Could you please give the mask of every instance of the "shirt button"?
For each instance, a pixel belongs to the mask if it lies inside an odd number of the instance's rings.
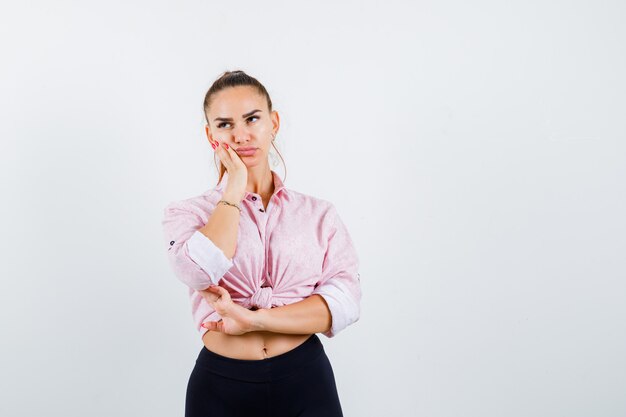
[[[259,211],[264,212],[264,209],[262,208],[260,208]]]
[[[255,196],[253,196],[251,197],[253,201],[256,201],[257,199],[257,197]]]

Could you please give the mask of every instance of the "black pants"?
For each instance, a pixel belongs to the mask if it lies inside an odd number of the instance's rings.
[[[244,360],[225,357],[202,347],[187,386],[185,409],[185,417],[297,417],[343,417],[332,368],[321,341],[317,335],[313,333],[305,342],[293,349],[280,355],[260,360]]]

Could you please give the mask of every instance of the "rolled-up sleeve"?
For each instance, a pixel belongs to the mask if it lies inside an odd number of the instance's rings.
[[[359,268],[359,259],[354,244],[346,227],[340,218],[335,208],[332,204],[329,213],[331,217],[327,250],[324,257],[321,278],[312,293],[321,295],[328,305],[332,318],[331,328],[326,332],[321,333],[329,338],[333,337],[345,328],[359,320],[360,314],[361,290]]]
[[[177,278],[189,287],[195,290],[203,290],[213,283],[217,285],[220,280],[233,265],[232,260],[227,258],[221,249],[214,244],[209,238],[198,230],[205,225],[200,216],[182,202],[172,202],[164,210],[162,225],[170,264]]]

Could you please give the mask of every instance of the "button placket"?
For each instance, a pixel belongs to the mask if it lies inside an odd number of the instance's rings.
[[[257,202],[255,201],[260,200],[260,198],[254,195],[253,194],[250,198],[251,200]],[[266,211],[262,208],[259,208],[260,213],[261,212],[265,212]],[[258,208],[258,203],[257,206]]]

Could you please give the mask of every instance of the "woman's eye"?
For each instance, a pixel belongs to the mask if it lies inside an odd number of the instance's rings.
[[[223,122],[217,125],[218,128],[222,128],[225,125],[227,125],[231,123]],[[247,120],[255,119],[259,119],[259,117],[257,116],[250,116]]]

